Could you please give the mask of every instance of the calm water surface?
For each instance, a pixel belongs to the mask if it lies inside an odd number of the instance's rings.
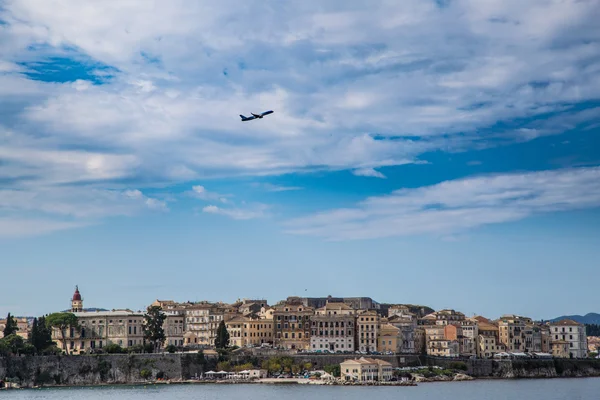
[[[259,400],[328,400],[332,399],[355,400],[422,400],[426,399],[445,400],[472,400],[476,399],[495,400],[529,399],[560,400],[600,399],[600,378],[580,378],[582,379],[504,380],[439,383],[427,383],[414,387],[346,387],[291,385],[186,385],[121,387],[36,389],[8,391],[0,392],[0,400],[22,400],[26,399],[51,400],[98,400],[111,399],[134,400],[163,400],[167,399],[202,400],[254,399]]]

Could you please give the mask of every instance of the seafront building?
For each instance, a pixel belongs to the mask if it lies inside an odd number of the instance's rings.
[[[550,335],[552,335],[553,343],[561,343],[558,345],[553,347],[553,354],[556,350],[556,356],[560,356],[574,358],[585,358],[588,354],[588,349],[587,338],[584,325],[569,319],[564,319],[550,324]]]
[[[101,349],[109,344],[116,344],[125,348],[137,345],[142,345],[144,341],[143,325],[144,319],[144,313],[140,311],[136,312],[127,309],[107,311],[86,311],[83,307],[83,300],[77,286],[71,301],[71,312],[78,318],[79,329],[71,328],[64,332],[53,328],[52,337],[59,348],[69,354],[89,353],[97,349]]]
[[[393,369],[390,363],[382,360],[362,357],[358,359],[352,359],[346,360],[340,364],[340,374],[342,378],[347,381],[356,381],[360,382],[377,381],[390,381],[393,376]]]
[[[343,302],[328,302],[326,305],[316,310],[314,315],[311,319],[310,349],[314,351],[343,352],[355,352],[355,310]]]
[[[481,316],[467,317],[459,311],[446,309],[426,314],[420,310],[418,316],[412,313],[408,306],[380,304],[367,297],[335,298],[330,296],[325,298],[290,297],[272,307],[264,300],[239,300],[232,304],[201,302],[178,303],[172,300],[156,300],[150,305],[160,307],[166,318],[163,326],[166,338],[164,346],[170,346],[209,349],[213,346],[219,324],[224,323],[230,335],[230,345],[240,347],[274,347],[280,350],[337,353],[364,353],[426,354],[438,357],[473,357],[488,358],[526,355],[577,358],[587,357],[589,348],[584,325],[571,320],[564,320],[553,323],[538,323],[527,317],[509,314],[494,321]],[[58,346],[66,352],[76,354],[99,350],[112,343],[127,347],[144,344],[144,312],[125,309],[118,310],[84,309],[82,295],[77,286],[72,297],[70,310],[78,317],[80,329],[72,329],[65,333],[66,345],[63,349],[62,333],[54,329],[52,335]],[[19,320],[19,335],[26,337],[29,327],[26,320]],[[316,309],[306,304],[322,305]]]

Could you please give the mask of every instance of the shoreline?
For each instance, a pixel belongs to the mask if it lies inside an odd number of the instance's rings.
[[[501,380],[505,381],[524,380],[563,379],[571,379],[600,378],[600,376],[569,376],[565,377],[561,376],[545,377],[517,377],[513,378],[499,377],[488,377],[490,376],[467,379],[455,379],[441,380],[431,379],[416,381],[364,382],[366,383],[354,382],[322,381],[312,381],[302,378],[297,379],[293,378],[287,378],[286,380],[274,378],[264,378],[260,380],[246,380],[242,381],[222,380],[193,380],[151,381],[142,381],[126,383],[102,383],[87,385],[47,385],[28,387],[6,387],[0,388],[0,391],[22,390],[59,389],[82,388],[121,387],[131,387],[133,388],[155,386],[178,385],[294,385],[356,387],[415,387],[422,383],[447,383],[477,381],[496,381]]]

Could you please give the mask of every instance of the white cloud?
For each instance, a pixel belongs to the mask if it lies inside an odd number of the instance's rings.
[[[448,236],[484,225],[519,220],[534,214],[600,207],[600,167],[475,177],[445,182],[436,185],[414,189],[400,189],[388,195],[368,198],[353,208],[331,210],[289,221],[287,227],[289,233],[319,236],[334,240],[366,239],[417,234],[430,234]]]
[[[80,227],[100,222],[104,218],[118,216],[132,216],[140,214],[147,209],[152,210],[168,211],[167,204],[163,201],[144,195],[140,190],[109,190],[90,187],[30,187],[15,189],[0,189],[0,236],[21,236],[29,234],[39,234],[59,230]]]
[[[276,185],[269,183],[253,183],[252,186],[259,188],[261,188],[268,192],[277,192],[294,191],[301,190],[304,188],[297,186],[292,186]]]
[[[231,195],[223,195],[215,192],[211,192],[207,191],[205,187],[200,185],[192,186],[192,190],[191,192],[194,197],[207,201],[219,201],[223,203],[228,203],[227,196]]]
[[[205,206],[201,211],[205,213],[222,215],[237,220],[247,220],[251,219],[262,218],[266,216],[265,212],[267,207],[263,205],[259,205],[253,208],[222,208],[214,205]]]
[[[453,151],[493,145],[498,137],[521,141],[562,132],[597,121],[597,109],[579,111],[570,105],[600,98],[600,8],[595,1],[491,1],[457,0],[440,9],[433,1],[352,1],[309,5],[302,2],[250,1],[231,6],[228,2],[200,5],[181,0],[157,2],[150,8],[145,0],[120,2],[57,0],[6,1],[0,9],[2,53],[0,72],[0,180],[21,191],[75,184],[87,187],[62,200],[71,208],[86,201],[91,188],[111,193],[131,181],[138,187],[169,185],[227,176],[262,176],[317,170],[349,170],[358,175],[383,177],[377,168],[417,162],[419,154],[439,150]],[[101,85],[82,75],[66,83],[32,80],[24,73],[36,73],[34,62],[50,61],[56,56],[90,65],[93,78],[115,75]],[[275,113],[262,120],[242,124],[236,114],[275,109]],[[487,127],[518,118],[533,120],[509,126],[506,132],[485,133]],[[228,203],[228,196],[206,191],[194,194],[206,201]],[[545,122],[534,120],[539,114],[559,112]],[[161,203],[143,201],[144,207],[162,208]]]
[[[360,168],[362,169],[357,169],[352,171],[353,174],[357,176],[372,177],[380,178],[382,179],[386,179],[386,176],[382,173],[378,171],[373,168]]]

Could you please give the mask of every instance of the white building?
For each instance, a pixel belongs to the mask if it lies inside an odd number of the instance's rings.
[[[588,354],[587,338],[584,325],[569,319],[564,319],[550,324],[550,333],[552,342],[556,342],[563,341],[568,342],[568,346],[569,356],[573,358],[586,358]]]
[[[316,310],[314,315],[311,320],[311,328],[310,351],[323,351],[336,352],[355,351],[355,323],[354,310],[349,306],[344,303],[328,303],[323,307]]]

